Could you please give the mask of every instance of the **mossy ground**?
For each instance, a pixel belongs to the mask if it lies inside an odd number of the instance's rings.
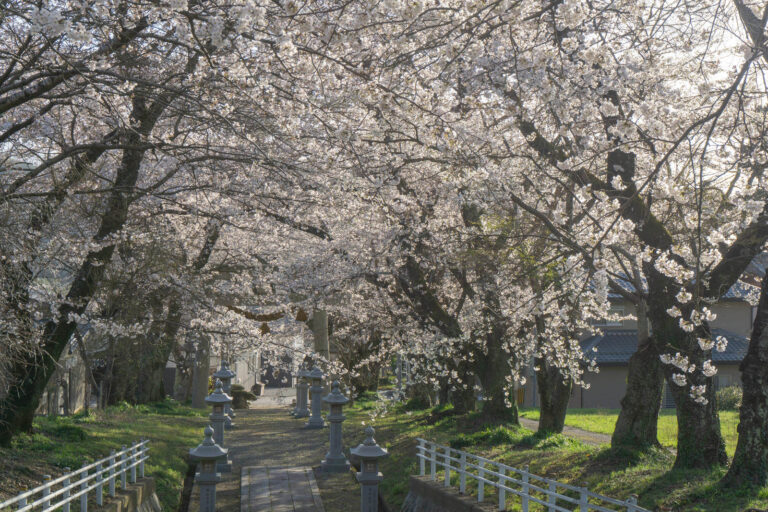
[[[155,478],[158,496],[165,511],[173,511],[177,508],[187,464],[186,457],[189,449],[200,443],[207,411],[198,411],[169,400],[155,404],[135,406],[125,404],[86,414],[82,413],[67,417],[39,417],[34,420],[34,433],[20,435],[14,439],[11,448],[0,448],[0,501],[13,496],[23,487],[31,488],[41,484],[43,474],[62,475],[64,466],[75,469],[106,456],[114,449],[119,451],[122,445],[128,445],[142,437],[150,439],[150,458],[145,468],[146,474]]]
[[[477,415],[457,417],[448,410],[433,410],[417,408],[417,404],[386,406],[365,396],[348,411],[345,429],[362,431],[361,423],[374,424],[378,442],[389,450],[390,456],[380,464],[384,477],[381,487],[392,510],[398,510],[408,492],[408,478],[419,470],[415,454],[416,438],[422,437],[441,444],[447,444],[519,468],[529,465],[531,472],[575,485],[587,485],[592,491],[620,499],[626,499],[632,494],[640,495],[640,505],[650,510],[697,512],[739,512],[753,508],[759,510],[768,509],[768,488],[725,491],[716,485],[725,468],[691,471],[672,470],[675,455],[668,449],[655,449],[645,453],[616,452],[607,447],[589,446],[562,435],[541,436],[524,428],[482,424]],[[508,510],[519,510],[519,503],[508,497]],[[497,497],[486,489],[486,501],[492,504]],[[610,417],[602,418],[600,424],[610,423]],[[589,426],[584,422],[573,425],[582,428]],[[726,412],[722,422],[731,422]],[[661,420],[670,422],[666,413]]]

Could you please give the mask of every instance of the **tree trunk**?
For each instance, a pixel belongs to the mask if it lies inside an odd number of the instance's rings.
[[[538,432],[562,433],[569,401],[573,384],[571,378],[565,378],[559,368],[549,364],[542,358],[536,358],[536,365],[539,369],[536,373],[537,384],[540,400],[540,416],[538,428]]]
[[[727,487],[734,488],[749,485],[760,488],[768,484],[768,273],[763,279],[761,296],[747,354],[740,366],[743,389],[743,394],[738,429],[739,435],[736,450],[729,470],[720,483]]]
[[[479,376],[483,387],[484,401],[482,411],[482,416],[485,421],[493,423],[505,423],[519,425],[518,410],[516,400],[509,400],[507,395],[511,388],[511,384],[507,380],[511,373],[509,362],[509,355],[504,347],[504,338],[506,331],[503,320],[494,318],[491,330],[486,337],[486,353],[480,357]]]
[[[668,385],[676,403],[678,426],[676,468],[706,468],[727,463],[724,440],[721,435],[719,417],[717,413],[713,379],[704,377],[701,371],[703,361],[710,358],[710,354],[700,351],[696,339],[700,337],[710,337],[709,328],[705,325],[688,334],[680,328],[678,319],[672,317],[665,311],[674,304],[674,298],[680,289],[672,280],[662,275],[650,264],[646,264],[645,274],[648,278],[649,294],[649,317],[654,330],[654,338],[664,341],[674,349],[689,357],[689,362],[696,365],[697,371],[687,374],[687,385],[677,386],[672,379],[673,374],[681,372],[676,367],[666,364],[664,370]],[[708,400],[706,405],[698,403],[691,397],[691,385],[706,385],[704,398]],[[691,307],[683,308],[683,316],[690,316]]]
[[[195,363],[192,375],[192,391],[191,404],[193,408],[203,409],[207,407],[204,400],[208,393],[208,385],[210,362],[210,340],[204,336],[198,342]]]
[[[621,402],[621,408],[611,440],[612,448],[626,447],[634,449],[642,449],[659,445],[657,433],[658,419],[663,392],[664,380],[664,372],[659,356],[656,339],[649,336],[648,310],[645,301],[641,300],[637,307],[638,335],[638,348],[629,361],[626,393]]]
[[[83,315],[105,272],[105,266],[110,262],[115,249],[115,244],[109,244],[96,251],[89,252],[74,277],[65,301],[58,308],[59,322],[49,321],[44,328],[42,354],[34,354],[15,363],[11,369],[11,387],[7,395],[0,403],[0,445],[8,446],[14,433],[31,430],[33,417],[49,379],[55,370],[56,363],[73,334],[77,324],[69,320],[70,314]],[[115,182],[94,241],[100,243],[123,228],[127,218],[131,196],[139,175],[140,165],[147,147],[142,145],[142,138],[150,132],[159,116],[169,103],[165,95],[158,98],[151,108],[147,108],[145,96],[138,91],[133,98],[133,117],[141,122],[139,128],[124,133],[124,141],[128,149],[124,149],[121,162],[117,170]]]

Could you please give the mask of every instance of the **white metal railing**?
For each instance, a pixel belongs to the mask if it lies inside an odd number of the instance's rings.
[[[587,488],[566,484],[530,473],[527,466],[523,469],[519,469],[459,450],[418,438],[417,454],[421,476],[426,475],[426,464],[429,463],[430,476],[433,481],[437,480],[437,472],[442,470],[444,487],[450,486],[452,472],[458,474],[460,494],[466,494],[467,479],[477,481],[477,502],[484,502],[486,485],[497,489],[498,501],[498,510],[506,510],[507,492],[520,498],[521,512],[529,512],[530,503],[541,504],[547,512],[614,512],[618,511],[635,512],[651,512],[638,506],[636,496],[631,496],[626,502],[591,492]]]
[[[79,498],[81,512],[87,512],[89,492],[95,490],[96,505],[103,506],[103,487],[107,484],[110,497],[115,497],[116,478],[120,477],[120,487],[125,490],[129,476],[131,483],[136,483],[138,469],[139,477],[144,478],[144,463],[148,459],[149,441],[143,440],[134,443],[128,448],[124,445],[119,453],[112,450],[109,456],[90,464],[84,464],[80,469],[66,474],[54,480],[48,475],[44,476],[45,483],[31,490],[23,491],[17,496],[0,503],[0,510],[4,510],[16,505],[16,512],[37,510],[50,511],[60,508],[64,512],[70,512],[70,504]],[[61,488],[53,490],[60,484]]]

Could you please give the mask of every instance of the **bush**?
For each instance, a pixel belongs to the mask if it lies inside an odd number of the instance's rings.
[[[717,390],[716,395],[717,406],[719,410],[737,410],[741,405],[743,392],[741,387],[736,385],[731,385]]]
[[[428,409],[430,406],[429,402],[425,401],[422,397],[414,397],[409,399],[404,403],[403,408],[404,410],[409,411]]]
[[[231,393],[233,400],[232,407],[235,409],[247,409],[249,406],[249,400],[256,400],[256,395],[250,392],[245,390],[243,386],[235,384],[231,386]]]

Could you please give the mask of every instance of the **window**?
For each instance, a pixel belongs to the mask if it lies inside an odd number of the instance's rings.
[[[601,319],[596,321],[594,325],[598,327],[622,327],[624,323],[620,320],[610,319],[612,320],[605,319]],[[624,316],[625,312],[625,308],[622,306],[611,306],[609,310],[609,314],[611,317],[618,316]]]

